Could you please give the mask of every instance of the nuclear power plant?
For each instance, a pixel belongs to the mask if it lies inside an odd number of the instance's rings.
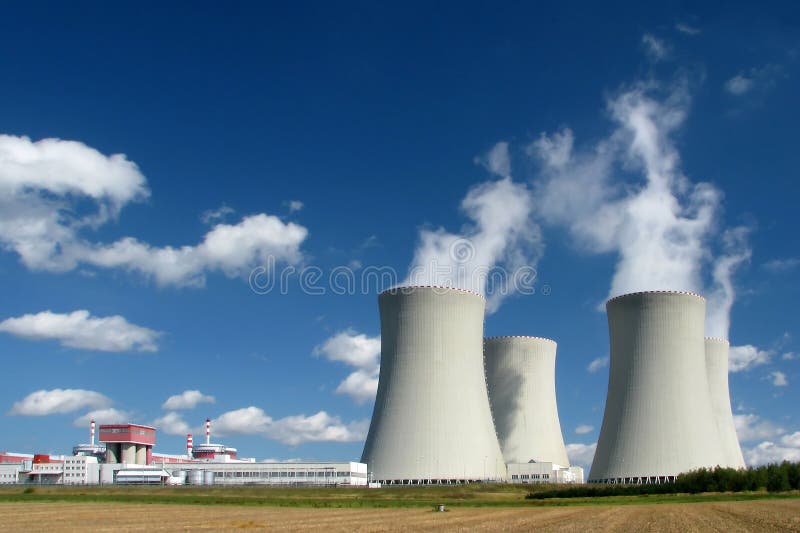
[[[557,344],[553,340],[537,337],[515,336],[486,338],[484,342],[484,358],[489,397],[495,424],[505,463],[550,462],[565,466],[569,464],[558,415],[555,385],[555,365]]]
[[[589,478],[589,483],[656,483],[673,481],[678,474],[703,467],[713,467],[727,462],[723,455],[724,445],[712,400],[711,386],[720,402],[724,396],[727,407],[727,417],[731,418],[726,375],[724,385],[719,378],[718,354],[714,349],[711,381],[707,367],[706,342],[704,337],[706,301],[699,295],[687,292],[653,291],[628,294],[611,299],[606,303],[610,340],[610,369],[605,413]]]
[[[721,441],[720,456],[718,464],[725,467],[738,468],[744,468],[745,464],[736,432],[731,408],[728,377],[729,371],[729,341],[716,338],[705,338],[705,356],[711,405]]]

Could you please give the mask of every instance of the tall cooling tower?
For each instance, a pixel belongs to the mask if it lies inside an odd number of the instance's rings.
[[[705,338],[705,356],[711,402],[721,441],[721,450],[720,465],[735,468],[744,468],[745,464],[736,432],[731,408],[728,377],[729,345],[728,341],[716,338]]]
[[[451,483],[506,478],[506,470],[492,420],[483,366],[483,327],[485,300],[477,294],[458,289],[434,287],[407,287],[384,291],[379,297],[381,324],[381,363],[377,395],[370,427],[362,458],[375,480],[391,484]]]
[[[704,321],[705,301],[701,296],[684,292],[656,291],[629,294],[611,299],[606,303],[610,336],[610,373],[604,417],[588,482],[635,483],[650,483],[667,481],[679,473],[702,467],[712,467],[718,464],[720,440],[711,404],[705,360]]]
[[[563,466],[569,466],[558,415],[555,386],[555,364],[557,343],[549,339],[522,336],[488,337],[484,342],[484,357],[490,402],[503,455],[506,463],[551,462]]]

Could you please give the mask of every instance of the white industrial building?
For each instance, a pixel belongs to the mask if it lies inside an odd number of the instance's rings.
[[[744,468],[745,464],[734,423],[730,400],[729,383],[729,342],[723,339],[711,338],[705,338],[705,356],[712,409],[721,441],[720,456],[717,461],[720,466],[735,468]]]
[[[584,473],[583,468],[576,466],[563,466],[550,462],[529,462],[527,463],[507,463],[509,481],[512,483],[531,484],[550,483],[567,484],[584,483]]]
[[[558,414],[555,384],[555,365],[557,344],[552,340],[538,337],[518,336],[488,337],[484,342],[485,368],[489,395],[495,426],[505,462],[510,463],[546,462],[569,466]]]
[[[354,462],[297,462],[283,463],[265,462],[239,463],[194,462],[186,463],[164,464],[163,468],[171,474],[173,483],[188,484],[221,485],[225,486],[238,485],[316,486],[367,486],[368,473],[366,464]]]
[[[603,421],[589,478],[589,483],[655,483],[671,481],[680,473],[703,467],[712,467],[719,464],[721,441],[712,405],[706,363],[704,331],[706,299],[691,292],[653,291],[629,294],[613,298],[606,303],[610,336],[610,365],[608,391]]]
[[[387,290],[379,295],[381,327],[381,363],[378,389],[372,418],[361,461],[368,464],[373,480],[386,484],[434,484],[506,480],[507,473],[492,419],[483,362],[483,330],[485,299],[478,294],[459,289],[439,287],[404,287]]]

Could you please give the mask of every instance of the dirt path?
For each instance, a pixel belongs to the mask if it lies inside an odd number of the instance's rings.
[[[717,531],[721,532],[770,531],[800,531],[800,500],[767,500],[763,501],[611,506],[506,508],[455,508],[443,514],[427,509],[331,509],[263,508],[226,506],[64,503],[0,503],[0,527],[6,531],[41,531],[51,533],[58,531],[228,531],[247,530],[286,531],[434,531],[570,531],[583,533],[605,531],[649,531],[670,532]]]

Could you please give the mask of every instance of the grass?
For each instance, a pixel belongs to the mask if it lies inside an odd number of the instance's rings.
[[[799,492],[777,493],[758,492],[746,493],[671,494],[597,497],[553,498],[542,500],[526,500],[524,496],[533,491],[553,490],[553,486],[475,484],[455,487],[397,487],[377,489],[351,488],[218,487],[110,487],[38,486],[32,492],[30,487],[0,487],[0,502],[76,502],[205,505],[323,508],[394,508],[431,507],[440,503],[450,507],[541,507],[587,505],[619,505],[669,503],[689,503],[796,498],[800,498]]]

